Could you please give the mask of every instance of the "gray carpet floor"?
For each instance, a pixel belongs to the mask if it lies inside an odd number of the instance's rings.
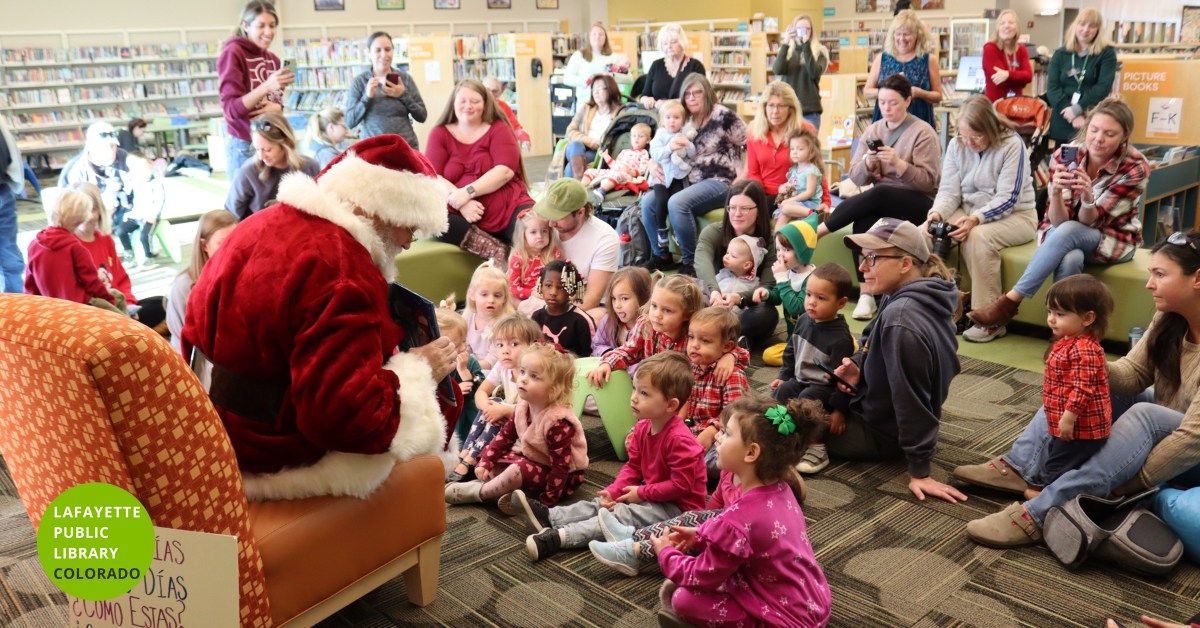
[[[908,493],[901,464],[836,463],[808,481],[809,497],[804,507],[814,548],[833,590],[833,626],[1099,626],[1106,615],[1133,621],[1141,612],[1181,620],[1200,611],[1200,568],[1186,561],[1167,578],[1149,579],[1090,564],[1075,572],[1065,570],[1043,546],[1003,551],[975,546],[962,532],[965,521],[1000,509],[1006,501],[999,495],[974,492],[964,505],[917,501]],[[658,576],[626,578],[597,563],[588,552],[567,552],[533,565],[524,553],[522,525],[489,507],[451,507],[448,513],[448,530],[444,538],[439,595],[433,604],[422,609],[408,605],[400,578],[381,587],[321,624],[328,627],[449,626],[656,626]],[[955,380],[943,420],[935,476],[943,478],[954,465],[981,461],[1007,449],[1040,401],[1041,375],[964,357],[962,374]],[[43,575],[37,563],[33,531],[6,473],[0,475],[0,626],[65,626],[64,599]],[[613,479],[619,467],[597,418],[584,417],[593,463],[577,496],[587,499]],[[764,387],[773,376],[773,369],[752,368],[751,382]]]

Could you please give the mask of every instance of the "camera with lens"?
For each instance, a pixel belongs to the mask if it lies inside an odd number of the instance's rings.
[[[949,234],[957,228],[953,224],[943,221],[933,221],[928,226],[928,232],[933,238],[932,247],[932,252],[937,255],[944,261],[948,258],[952,244],[952,241]]]

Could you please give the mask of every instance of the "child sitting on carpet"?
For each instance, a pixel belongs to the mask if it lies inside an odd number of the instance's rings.
[[[777,378],[770,385],[779,404],[797,398],[816,399],[830,413],[829,432],[837,436],[845,430],[844,412],[848,411],[850,398],[836,387],[822,367],[832,370],[842,364],[842,360],[853,355],[855,347],[850,329],[839,310],[847,304],[852,285],[852,277],[846,269],[835,263],[827,263],[813,270],[807,279],[804,314],[800,318],[783,355],[783,362]],[[796,470],[803,474],[818,473],[829,465],[829,456],[821,439],[804,454]]]
[[[787,337],[791,337],[797,320],[804,310],[806,279],[815,267],[811,261],[818,240],[814,222],[810,218],[786,224],[776,232],[776,259],[771,269],[776,282],[770,289],[762,287],[756,289],[752,297],[755,303],[767,302],[773,305],[782,305]],[[770,366],[780,366],[787,343],[780,343],[767,348],[763,354],[763,362]]]
[[[446,484],[445,501],[450,504],[485,502],[499,499],[501,510],[513,515],[510,494],[517,489],[537,494],[540,502],[550,507],[571,495],[583,481],[589,460],[583,427],[570,408],[574,375],[573,358],[544,343],[537,343],[524,352],[520,361],[518,398],[513,419],[504,425],[483,451],[476,469],[477,481]]]
[[[634,326],[640,318],[643,305],[647,303],[650,297],[653,281],[648,269],[636,266],[627,266],[616,271],[609,283],[603,301],[606,312],[598,322],[592,345],[592,356],[601,356],[615,348],[624,345]]]
[[[506,275],[489,260],[483,263],[474,271],[467,290],[464,317],[468,325],[467,341],[472,353],[483,368],[490,369],[493,365],[491,326],[502,317],[515,310]]]
[[[741,496],[736,502],[694,528],[677,526],[651,540],[666,581],[660,591],[663,613],[689,625],[707,625],[713,623],[802,626],[824,626],[829,621],[831,597],[828,583],[817,561],[807,535],[805,518],[799,503],[799,486],[788,483],[795,477],[791,471],[824,423],[824,412],[816,402],[796,399],[783,406],[761,398],[747,397],[734,403],[718,446],[720,468],[732,472],[740,482]]]
[[[712,445],[720,428],[719,418],[724,408],[749,392],[750,388],[744,369],[749,362],[748,351],[736,344],[741,330],[739,316],[727,307],[708,307],[697,313],[690,321],[688,333],[687,356],[691,364],[694,383],[687,403],[681,414],[704,450],[709,482],[715,484],[719,474],[716,467],[716,450]],[[716,372],[717,361],[722,357],[731,354],[735,357],[735,368],[727,377],[719,378]]]
[[[577,357],[590,357],[592,340],[596,328],[590,316],[581,310],[576,303],[582,297],[586,284],[573,264],[555,259],[543,268],[538,292],[545,305],[531,316],[533,321],[539,325],[545,338],[558,349],[571,352]]]
[[[515,374],[521,356],[528,346],[541,340],[541,331],[532,320],[518,313],[510,313],[495,323],[492,336],[492,348],[497,360],[484,381],[474,393],[476,406],[480,409],[473,420],[470,430],[462,445],[459,455],[460,461],[447,477],[448,481],[457,482],[466,478],[472,471],[483,449],[514,414],[517,395],[517,383]],[[496,399],[492,395],[499,391]]]
[[[25,278],[25,293],[62,299],[95,306],[125,315],[124,298],[120,292],[106,287],[98,275],[96,263],[88,251],[74,234],[75,230],[93,215],[92,198],[81,192],[69,190],[63,192],[52,205],[49,214],[49,226],[37,233],[28,248],[28,271]]]
[[[1114,306],[1113,296],[1105,284],[1091,275],[1080,274],[1068,277],[1053,284],[1047,293],[1048,325],[1054,337],[1058,337],[1047,355],[1043,389],[1043,403],[1051,437],[1044,465],[1044,476],[1048,484],[1068,471],[1078,468],[1104,445],[1111,432],[1112,406],[1104,351],[1098,339],[1104,334]],[[1027,499],[1032,499],[1039,491],[1032,489],[1027,492]]]
[[[466,341],[467,327],[465,319],[454,310],[446,307],[437,307],[435,314],[441,336],[449,338],[458,353],[455,370],[451,374],[462,392],[464,401],[463,409],[455,429],[455,433],[460,444],[465,441],[473,421],[479,412],[474,395],[475,390],[484,380],[483,370],[475,357],[470,354]]]
[[[532,534],[526,540],[526,548],[532,560],[541,560],[564,548],[578,548],[603,537],[598,518],[599,510],[609,509],[621,523],[641,526],[670,518],[686,511],[702,508],[705,495],[705,471],[700,447],[678,413],[692,390],[692,371],[687,359],[679,352],[669,351],[651,356],[642,362],[637,372],[631,406],[638,419],[627,442],[628,461],[622,467],[615,480],[593,500],[550,508],[519,490],[512,494],[513,509],[524,515]]]

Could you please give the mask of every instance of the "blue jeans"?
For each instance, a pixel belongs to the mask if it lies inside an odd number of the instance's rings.
[[[254,152],[252,144],[248,141],[229,135],[226,138],[227,177],[231,180],[245,162],[253,156]]]
[[[1048,230],[1045,240],[1037,249],[1032,259],[1013,289],[1024,298],[1032,297],[1052,273],[1056,281],[1082,272],[1086,259],[1099,245],[1102,235],[1099,230],[1085,225],[1077,221],[1070,220]]]
[[[704,179],[672,194],[660,185],[653,188],[643,196],[641,201],[643,224],[648,234],[655,234],[665,208],[682,254],[682,264],[693,265],[697,240],[696,217],[704,213],[723,206],[729,187],[727,182],[717,179]],[[658,257],[666,256],[668,252],[658,245],[655,237],[649,237],[652,254]]]
[[[20,293],[24,291],[23,280],[24,260],[17,242],[17,222],[15,198],[12,191],[6,184],[0,183],[0,272],[0,291],[11,293]]]
[[[817,130],[819,136],[819,132],[821,124],[821,113],[807,113],[803,115],[803,119],[811,124]]]
[[[584,144],[578,141],[568,142],[565,151],[565,174],[569,177],[580,177],[584,173],[573,173],[571,166],[572,159],[577,156],[583,156],[585,162],[590,163],[594,160],[597,153],[595,150],[590,149]]]
[[[1067,472],[1042,490],[1040,495],[1024,504],[1029,513],[1040,525],[1050,507],[1059,506],[1081,494],[1107,496],[1113,489],[1136,475],[1141,469],[1154,446],[1177,428],[1182,422],[1183,414],[1153,403],[1153,393],[1149,390],[1132,398],[1113,396],[1114,421],[1110,437],[1102,449],[1079,468]],[[1050,439],[1044,408],[1039,410],[1003,459],[1028,482],[1035,485],[1042,483],[1043,467]]]

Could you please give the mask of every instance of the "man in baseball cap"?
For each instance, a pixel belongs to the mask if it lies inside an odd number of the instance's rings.
[[[533,211],[548,222],[558,232],[566,258],[573,263],[585,279],[587,287],[580,307],[595,317],[603,315],[603,310],[599,307],[604,293],[612,276],[619,264],[620,242],[616,231],[607,223],[593,215],[593,209],[584,186],[578,180],[571,178],[560,178],[550,183],[542,197],[534,205]]]
[[[956,489],[931,477],[930,473],[936,446],[942,405],[948,395],[950,383],[960,369],[953,316],[959,297],[957,286],[947,278],[949,272],[932,258],[925,238],[913,223],[886,217],[873,225],[867,232],[845,237],[845,245],[859,251],[863,291],[881,297],[878,317],[866,328],[860,350],[835,370],[837,375],[855,389],[843,433],[826,435],[826,446],[831,457],[866,460],[904,459],[908,467],[910,490],[920,501],[931,495],[954,503],[967,498]]]

